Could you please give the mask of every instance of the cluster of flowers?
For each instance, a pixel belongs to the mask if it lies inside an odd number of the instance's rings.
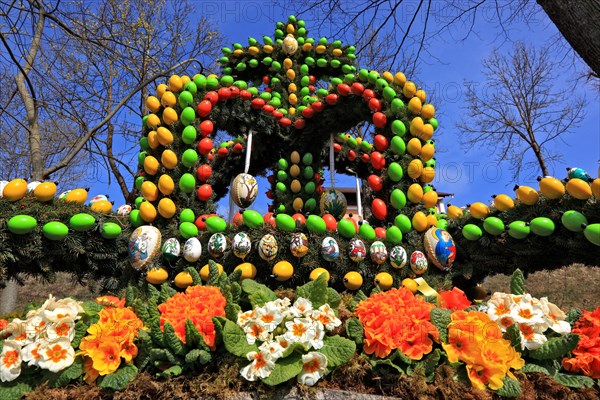
[[[299,343],[308,351],[312,349],[319,350],[325,345],[323,341],[326,331],[331,331],[342,324],[329,305],[325,304],[315,310],[310,300],[300,297],[295,300],[294,304],[290,306],[291,301],[287,298],[275,300],[249,311],[239,313],[237,323],[245,333],[248,344],[259,344],[257,352],[248,352],[247,357],[251,363],[241,369],[241,375],[250,382],[259,378],[264,379],[270,375],[278,359],[282,358],[286,350],[295,343]],[[298,382],[310,386],[314,385],[327,371],[327,357],[319,352],[311,351],[302,356],[303,369],[297,377]]]
[[[5,382],[13,381],[20,376],[22,363],[54,372],[58,372],[72,365],[75,358],[75,352],[71,343],[75,335],[75,323],[84,311],[80,303],[72,299],[68,298],[56,300],[51,294],[41,308],[27,312],[26,320],[16,319],[4,326],[0,332],[0,339],[5,339],[0,356],[0,381]]]
[[[448,361],[454,363],[461,361],[465,363],[469,378],[473,386],[479,389],[484,389],[487,384],[490,389],[497,390],[503,386],[505,376],[514,377],[510,369],[519,369],[523,367],[524,361],[508,340],[503,339],[500,327],[485,313],[477,311],[457,311],[451,314],[451,322],[448,327],[448,343],[441,343],[447,354]]]
[[[216,333],[212,319],[216,316],[225,316],[225,312],[226,300],[218,287],[206,286],[188,286],[185,292],[177,293],[166,301],[158,306],[161,315],[160,320],[160,325],[163,330],[165,322],[169,322],[173,326],[175,333],[182,342],[186,343],[186,331],[185,327],[187,318],[191,321],[203,338],[206,345],[214,351],[216,348]]]
[[[573,352],[574,357],[570,358],[564,358],[561,363],[566,370],[583,374],[595,379],[600,379],[600,306],[592,312],[584,311],[583,314],[574,325],[572,332],[578,334],[580,337],[577,347]]]
[[[105,307],[99,312],[99,320],[87,329],[88,335],[83,338],[79,346],[84,363],[83,368],[85,381],[92,384],[98,377],[113,373],[119,368],[123,359],[127,363],[131,363],[138,353],[138,349],[135,342],[140,329],[144,328],[143,323],[130,307],[125,307],[125,300],[108,296],[96,299],[98,303]]]
[[[430,320],[430,313],[433,305],[414,295],[409,289],[403,287],[372,295],[357,305],[355,313],[363,325],[365,334],[363,350],[368,354],[374,354],[381,358],[388,356],[393,350],[398,349],[409,358],[417,360],[432,351],[433,340],[439,341],[439,333]]]
[[[452,311],[459,311],[464,310],[472,305],[471,301],[470,301],[462,290],[456,287],[455,286],[452,290],[440,292],[437,300],[437,304],[439,308],[448,309]]]
[[[551,304],[545,296],[539,299],[533,297],[529,294],[519,295],[515,295],[499,292],[495,292],[487,303],[487,313],[492,320],[498,323],[503,332],[510,326],[516,323],[520,329],[522,349],[536,349],[540,347],[548,340],[544,333],[548,328],[560,334],[566,334],[571,332],[571,326],[565,319],[565,313],[552,303]]]

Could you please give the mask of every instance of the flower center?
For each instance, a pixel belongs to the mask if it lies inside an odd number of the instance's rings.
[[[306,327],[302,324],[294,324],[292,329],[293,335],[299,337],[305,334],[306,332]]]
[[[304,364],[304,369],[306,372],[313,373],[320,369],[321,368],[319,360],[315,358]]]
[[[18,359],[18,353],[15,349],[11,351],[7,351],[5,354],[4,358],[2,359],[2,363],[6,368],[10,368],[15,364],[17,363]]]
[[[63,323],[56,327],[56,334],[59,336],[64,337],[68,336],[70,329],[70,328],[69,324],[65,323]]]
[[[509,309],[504,304],[500,304],[495,310],[495,314],[498,315],[504,315],[508,313],[509,313]]]
[[[262,353],[258,353],[255,357],[255,367],[256,369],[260,369],[266,366],[266,362]]]
[[[533,313],[532,315],[531,310],[527,309],[520,309],[518,315],[523,318],[528,319],[534,318],[533,317]]]
[[[268,314],[263,316],[262,315],[261,320],[265,323],[269,323],[273,321],[274,320],[274,316],[270,314]]]
[[[61,361],[62,360],[66,359],[66,356],[67,350],[62,348],[60,345],[55,345],[55,346],[48,350],[47,350],[46,354],[49,359],[53,362],[56,363]]]

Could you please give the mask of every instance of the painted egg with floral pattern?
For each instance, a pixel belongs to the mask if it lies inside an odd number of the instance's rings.
[[[117,208],[117,214],[121,216],[125,216],[129,215],[132,209],[132,207],[131,206],[127,204],[123,204]]]
[[[340,253],[339,250],[339,246],[336,240],[332,237],[325,237],[322,242],[321,247],[321,254],[323,258],[327,261],[333,261],[339,258]]]
[[[214,258],[219,258],[223,256],[227,248],[227,243],[225,235],[221,233],[214,233],[210,238],[207,245],[209,254]]]
[[[179,241],[175,238],[169,238],[163,243],[162,248],[162,256],[168,260],[172,260],[176,259],[180,256],[181,252],[181,247]]]
[[[296,257],[304,257],[308,252],[308,240],[307,236],[303,233],[294,233],[291,240],[290,247],[290,252]]]
[[[386,247],[381,241],[374,241],[370,247],[370,257],[373,262],[377,264],[382,264],[387,260],[388,254]]]
[[[399,269],[403,268],[406,264],[407,262],[407,254],[404,248],[400,246],[394,246],[390,252],[389,256],[391,265],[395,268]]]
[[[196,237],[192,237],[185,241],[182,254],[185,260],[189,262],[196,262],[200,258],[202,251],[202,246],[200,241]]]
[[[260,240],[258,245],[258,249],[259,255],[263,260],[268,261],[272,260],[276,257],[278,250],[278,245],[276,240],[274,236],[270,234],[265,234]]]
[[[425,254],[420,251],[414,251],[411,256],[410,262],[410,266],[412,270],[415,274],[420,275],[427,271],[428,267],[428,263]]]
[[[244,232],[238,232],[234,237],[232,247],[233,252],[236,257],[243,259],[250,253],[251,249],[251,242],[249,236]]]

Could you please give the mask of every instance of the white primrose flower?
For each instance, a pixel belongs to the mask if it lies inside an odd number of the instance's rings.
[[[26,325],[27,321],[16,318],[8,324],[4,330],[0,331],[0,338],[6,338],[9,340],[16,342],[19,346],[23,346],[31,342],[27,337]]]
[[[526,348],[530,350],[536,349],[540,347],[547,342],[547,337],[543,334],[541,329],[546,329],[543,327],[541,327],[524,323],[525,324],[519,324],[519,328],[521,339],[521,346],[523,350]]]
[[[323,304],[319,309],[312,312],[310,316],[313,320],[322,323],[325,328],[329,331],[331,331],[337,327],[341,325],[341,321],[336,316],[334,312],[328,304]]]
[[[325,327],[321,322],[317,321],[314,322],[315,329],[315,333],[314,337],[309,338],[309,344],[315,349],[321,349],[324,345],[323,338],[324,340],[325,332]]]
[[[511,316],[514,320],[516,322],[520,324],[524,324],[522,323],[533,325],[544,324],[544,313],[541,307],[532,305],[529,301],[522,301],[518,303],[511,306]]]
[[[287,349],[283,347],[278,340],[265,341],[265,342],[259,346],[259,350],[263,353],[269,354],[272,359],[276,360],[282,357],[284,352]]]
[[[2,351],[0,354],[0,382],[9,382],[15,380],[20,375],[21,371],[22,358],[21,347],[17,342],[10,340],[6,340],[3,345]]]
[[[294,317],[302,317],[307,316],[311,313],[313,309],[311,301],[307,299],[302,297],[298,297],[295,301],[293,305],[289,310],[289,316]]]
[[[249,352],[247,355],[248,360],[252,362],[246,366],[241,369],[240,373],[246,380],[250,381],[254,381],[258,378],[265,378],[269,376],[275,366],[275,362],[268,353],[266,353],[262,352]]]
[[[273,302],[269,302],[262,307],[256,309],[256,323],[262,326],[266,331],[270,332],[274,331],[277,327],[283,320],[284,316],[279,307]]]
[[[75,334],[75,321],[69,315],[55,322],[52,322],[48,325],[46,333],[49,340],[53,340],[57,338],[64,337],[68,338],[70,342],[73,341]]]
[[[246,335],[246,339],[249,344],[254,344],[257,340],[262,341],[266,341],[270,340],[271,336],[272,336],[270,332],[265,329],[264,326],[255,321],[252,321],[246,325],[243,329]]]
[[[237,322],[238,326],[242,327],[243,328],[248,324],[255,321],[253,321],[256,316],[256,314],[254,310],[250,310],[245,312],[239,311],[238,312],[238,317]]]
[[[310,352],[302,356],[303,368],[299,375],[297,377],[297,381],[302,384],[310,386],[315,385],[320,378],[327,372],[327,358],[324,354],[317,352]]]
[[[58,372],[72,365],[75,358],[75,353],[70,341],[68,338],[60,338],[43,343],[38,350],[40,357],[37,362],[40,368],[46,369],[52,372]]]
[[[316,335],[316,324],[311,320],[307,318],[296,318],[292,321],[287,321],[285,325],[288,331],[284,335],[286,340],[287,340],[291,343],[300,343],[306,346],[310,346],[310,342]]]
[[[541,306],[544,311],[544,317],[545,321],[549,328],[556,332],[560,334],[566,334],[571,332],[571,326],[566,320],[565,322],[566,315],[563,311],[554,304],[548,301],[547,297],[542,297],[540,300]]]
[[[42,339],[31,343],[27,345],[22,348],[22,361],[27,363],[30,366],[38,366],[38,360],[42,357],[39,353],[39,349],[41,345],[46,343],[46,340]]]
[[[276,342],[283,350],[284,351],[289,347],[290,343],[285,336],[286,335],[279,335],[274,338],[274,342]]]
[[[45,318],[41,315],[36,315],[31,317],[26,320],[25,327],[27,338],[32,341],[36,341],[42,338],[46,338],[46,331],[50,321]]]

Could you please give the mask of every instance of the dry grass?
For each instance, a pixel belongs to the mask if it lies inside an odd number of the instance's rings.
[[[540,271],[530,274],[526,279],[526,289],[535,297],[545,297],[565,311],[575,307],[591,310],[600,306],[600,267],[591,267],[580,264],[574,264],[552,271]],[[509,292],[510,275],[496,275],[486,278],[485,287],[492,292],[498,291],[503,292]]]

